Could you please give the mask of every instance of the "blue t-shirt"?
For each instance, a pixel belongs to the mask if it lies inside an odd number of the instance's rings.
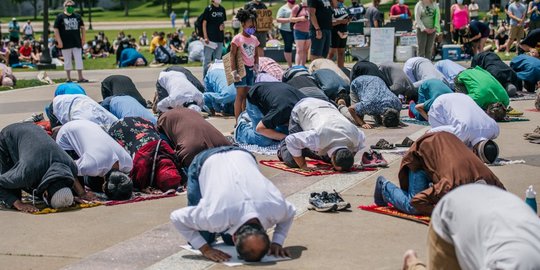
[[[518,18],[522,18],[526,11],[526,7],[522,4],[518,2],[515,2],[511,4],[508,9],[513,15],[513,16]],[[518,23],[519,22],[511,18],[510,21],[510,25],[512,26],[516,26]]]
[[[123,49],[120,58],[119,63],[119,67],[126,67],[135,65],[135,63],[138,58],[142,58],[144,61],[146,66],[147,62],[147,61],[144,56],[135,49],[133,48],[125,48],[127,49]]]
[[[424,108],[426,112],[429,110],[436,98],[441,95],[449,93],[454,93],[446,84],[441,81],[437,79],[429,79],[424,82],[420,87],[418,91],[419,95],[418,103],[424,103]]]
[[[114,96],[106,99],[110,99],[110,102],[108,103],[108,107],[104,104],[103,104],[105,108],[109,110],[115,116],[120,119],[127,117],[140,117],[146,119],[156,125],[157,118],[146,108],[141,105],[137,100],[130,96]]]

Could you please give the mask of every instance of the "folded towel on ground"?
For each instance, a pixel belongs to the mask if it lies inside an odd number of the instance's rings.
[[[430,220],[430,216],[413,215],[407,214],[399,211],[392,206],[378,206],[374,204],[372,205],[361,205],[357,208],[370,212],[378,213],[382,214],[396,217],[409,220],[427,225],[429,225]]]
[[[346,172],[340,172],[333,169],[332,165],[318,160],[310,160],[306,160],[308,165],[316,167],[316,170],[310,171],[297,168],[291,168],[282,162],[278,160],[261,160],[260,164],[277,169],[298,174],[305,176],[314,176],[329,175],[343,173],[348,173]],[[351,171],[355,172],[356,171],[376,171],[376,168],[362,168],[358,166],[354,166]]]

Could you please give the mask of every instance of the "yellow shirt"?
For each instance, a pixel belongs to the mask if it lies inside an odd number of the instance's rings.
[[[150,53],[154,53],[155,49],[160,46],[165,46],[167,42],[165,38],[162,38],[164,39],[160,41],[159,38],[159,36],[157,36],[153,38],[150,44]]]

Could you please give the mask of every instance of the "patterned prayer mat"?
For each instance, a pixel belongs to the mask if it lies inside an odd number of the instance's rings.
[[[422,125],[423,126],[428,126],[430,125],[428,121],[422,121],[412,118],[411,118],[407,116],[402,116],[401,119],[402,122],[410,124]]]
[[[392,216],[416,222],[427,225],[429,225],[430,220],[430,216],[412,215],[403,213],[395,209],[394,207],[390,206],[378,206],[374,204],[372,205],[364,205],[366,206],[360,205],[358,208],[366,211]]]
[[[508,117],[508,118],[502,121],[498,121],[501,122],[516,122],[531,121],[527,118],[517,117]]]
[[[317,170],[310,171],[304,170],[297,168],[291,168],[286,165],[282,162],[278,160],[260,160],[260,164],[277,169],[298,174],[305,176],[317,176],[337,174],[344,173],[348,172],[341,172],[333,170],[332,165],[318,160],[305,160],[308,164],[317,168]],[[375,171],[378,169],[374,168],[363,168],[356,166],[352,168],[352,172]]]
[[[279,142],[277,144],[266,147],[258,146],[259,145],[242,144],[238,144],[239,147],[244,149],[254,154],[266,155],[273,156],[277,155],[277,151],[279,146]]]
[[[531,109],[527,109],[524,111],[535,112],[540,112],[540,110],[536,109],[537,108],[533,108]]]

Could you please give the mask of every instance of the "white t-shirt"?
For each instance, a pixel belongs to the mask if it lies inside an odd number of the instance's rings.
[[[158,83],[165,88],[169,95],[169,96],[160,101],[157,105],[158,110],[162,112],[168,111],[169,107],[172,108],[182,108],[184,103],[187,102],[194,101],[199,107],[203,107],[203,94],[192,84],[188,80],[184,73],[176,71],[169,71],[167,72],[161,72],[158,79]]]
[[[113,165],[117,162],[119,163],[119,170],[125,173],[129,173],[133,167],[133,162],[128,152],[96,124],[87,120],[74,120],[63,125],[58,133],[56,141],[62,149],[75,151],[79,157],[75,162],[78,168],[78,176],[105,176],[111,170]]]
[[[185,207],[175,211],[171,215],[171,219],[176,228],[193,247],[198,249],[206,243],[198,231],[223,232],[234,234],[240,226],[250,219],[258,218],[264,229],[269,229],[275,225],[272,242],[282,245],[292,224],[295,213],[295,209],[293,205],[285,200],[281,193],[259,170],[256,160],[246,151],[233,150],[227,152],[214,154],[207,159],[200,170],[199,183],[202,197],[198,205]]]
[[[472,147],[482,140],[492,140],[498,137],[499,133],[499,125],[483,111],[468,95],[459,93],[451,93],[442,95],[436,98],[431,107],[428,113],[428,120],[432,128],[429,132],[436,132],[445,131],[455,135],[468,146]]]
[[[97,124],[107,131],[114,122],[115,122],[119,119],[116,117],[88,96],[80,94],[68,94],[56,96],[53,100],[53,110],[54,114],[63,125],[73,120],[88,120]]]
[[[511,269],[540,269],[540,219],[529,206],[524,203],[522,199],[511,193],[495,187],[482,184],[468,184],[455,189],[443,197],[437,204],[432,214],[431,225],[436,234],[455,247],[456,256],[460,266],[464,270]]]

